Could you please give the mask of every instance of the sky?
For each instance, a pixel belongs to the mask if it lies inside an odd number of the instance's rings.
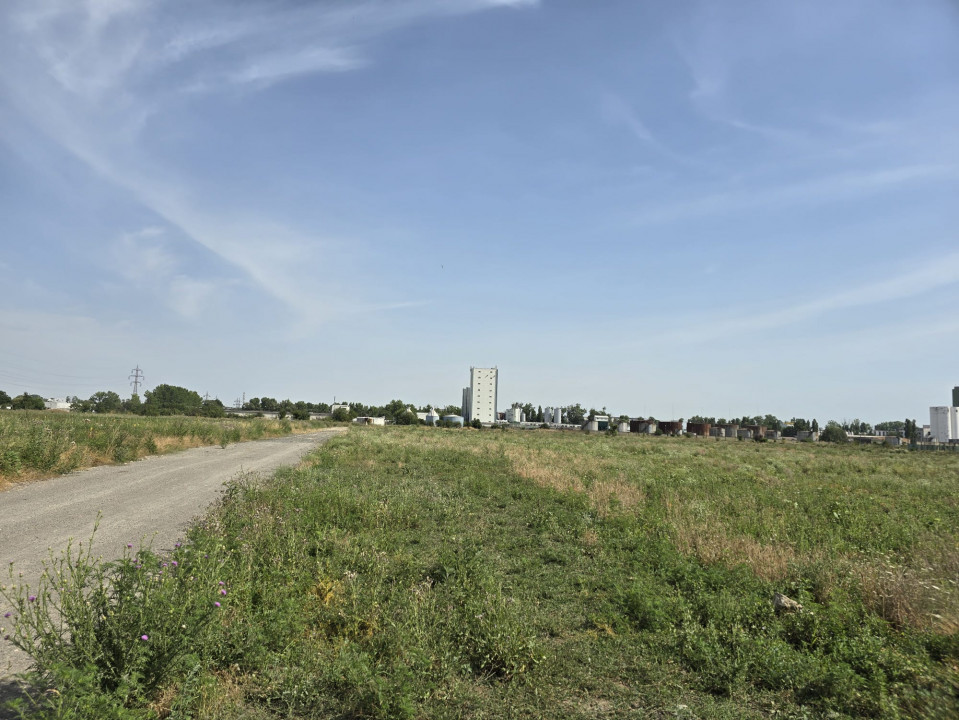
[[[184,386],[231,404],[245,395],[323,402],[458,404],[471,366],[499,367],[500,408],[516,400],[546,406],[573,404],[657,417],[766,415],[870,420],[928,417],[928,406],[948,404],[959,379],[959,5],[949,0],[744,0],[735,3],[614,0],[6,0],[0,7],[0,389],[59,397],[112,390],[128,397],[130,371],[141,367],[148,390],[161,382]]]

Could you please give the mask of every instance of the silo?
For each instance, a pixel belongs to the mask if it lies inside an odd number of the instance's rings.
[[[553,408],[553,424],[562,424],[562,408]]]
[[[435,410],[429,410],[426,416],[425,421],[427,425],[435,425],[439,421],[440,417]]]
[[[464,418],[459,415],[446,415],[442,417],[442,421],[452,423],[460,426],[464,426]]]
[[[619,423],[618,432],[623,433],[630,433],[630,426],[629,422],[624,421]]]

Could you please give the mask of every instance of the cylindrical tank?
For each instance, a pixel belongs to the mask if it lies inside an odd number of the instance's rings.
[[[553,424],[562,424],[562,408],[553,408]]]
[[[599,422],[596,420],[590,420],[587,424],[587,430],[591,432],[599,432]]]
[[[459,415],[444,415],[441,419],[445,422],[450,422],[462,426],[464,425],[464,418]]]
[[[435,411],[431,410],[427,413],[425,420],[427,425],[434,425],[438,422],[440,418],[438,414]]]
[[[630,432],[630,426],[628,422],[620,422],[618,428],[618,432],[622,433],[626,433]]]

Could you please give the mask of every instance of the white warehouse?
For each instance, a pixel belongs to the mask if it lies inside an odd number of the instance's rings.
[[[482,368],[470,367],[470,386],[463,389],[462,414],[467,423],[476,420],[485,423],[495,423],[497,418],[498,372],[497,368]]]
[[[959,441],[959,407],[938,406],[930,408],[930,432],[932,441],[942,443],[954,442]]]

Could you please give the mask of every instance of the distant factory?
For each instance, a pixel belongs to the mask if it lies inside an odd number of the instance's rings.
[[[930,408],[929,440],[935,443],[954,443],[959,442],[959,387],[954,387],[952,393],[952,406],[935,406]]]

